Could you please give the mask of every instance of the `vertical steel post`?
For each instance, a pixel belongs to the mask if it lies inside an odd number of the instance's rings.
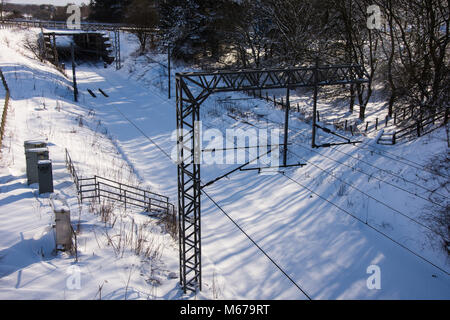
[[[318,86],[318,70],[319,62],[318,58],[316,58],[314,72],[314,87],[313,108],[313,113],[312,134],[312,148],[313,148],[317,147],[316,142],[316,127],[317,107]]]
[[[78,102],[78,91],[76,77],[76,67],[75,62],[74,45],[72,41],[71,46],[72,65],[73,84],[74,94],[74,101],[77,102]]]
[[[283,165],[287,167],[287,161],[288,141],[289,120],[290,100],[290,75],[289,73],[288,82],[286,93],[286,103],[285,114],[284,135],[284,141],[283,160]]]
[[[54,62],[55,66],[59,68],[59,62],[57,50],[56,45],[56,37],[55,33],[52,34],[53,42],[53,48]]]
[[[170,44],[168,44],[167,54],[168,64],[168,99],[171,99],[171,59]]]
[[[121,62],[120,43],[120,30],[116,28],[114,28],[114,45],[116,70],[119,70],[121,67]]]
[[[177,132],[178,142],[177,146],[178,154],[178,195],[179,203],[180,273],[180,283],[185,293],[187,290],[194,291],[201,290],[201,246],[200,213],[201,209],[200,204],[201,193],[200,176],[200,161],[201,151],[199,147],[200,137],[199,129],[200,107],[198,100],[194,97],[185,83],[183,77],[176,75],[177,95]]]

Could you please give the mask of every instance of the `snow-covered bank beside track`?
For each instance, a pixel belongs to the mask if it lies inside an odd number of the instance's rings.
[[[420,191],[402,180],[366,165],[343,154],[327,150],[320,152],[331,153],[335,159],[351,165],[351,167],[339,166],[335,161],[321,157],[314,157],[294,145],[292,151],[323,167],[337,168],[335,174],[362,190],[372,198],[351,189],[337,179],[312,166],[290,171],[288,175],[310,187],[315,192],[330,200],[331,204],[282,176],[265,177],[246,172],[235,174],[207,188],[207,193],[249,233],[285,270],[315,298],[427,298],[448,297],[448,267],[445,254],[430,247],[425,232],[385,205],[418,219],[428,201],[412,196]],[[170,137],[175,127],[175,101],[166,99],[164,69],[159,63],[148,63],[162,57],[157,55],[152,59],[139,58],[127,60],[121,72],[98,69],[97,72],[112,92],[126,85],[133,88],[122,98],[130,101],[115,103],[121,113],[105,115],[114,119],[107,123],[116,126],[119,122],[123,127],[112,130],[126,153],[134,157],[137,171],[149,177],[172,171],[163,187],[170,192],[176,192],[175,165],[169,163],[166,155],[176,146]],[[239,298],[274,298],[301,299],[305,297],[275,267],[220,211],[207,197],[203,197],[202,215],[203,256],[213,263],[225,280],[223,289],[224,297]],[[202,118],[206,127],[220,128],[223,132],[228,128],[249,128],[245,122],[261,126],[250,110],[257,105],[268,110],[271,120],[283,120],[284,114],[255,99],[236,102],[238,110],[251,115],[238,123],[226,115],[231,111],[217,101],[228,96],[210,97],[202,106]],[[376,154],[373,150],[364,151],[364,144],[360,150],[351,146],[339,149],[382,168],[388,168],[394,173],[420,184],[429,183],[431,189],[436,181],[433,177]],[[399,155],[425,163],[428,157],[415,149],[428,150],[429,155],[439,153],[445,145],[441,140],[443,129],[433,135],[396,148]],[[373,264],[380,265],[384,281],[383,290],[368,290],[366,284],[368,267]],[[298,121],[294,113],[291,119],[293,142],[307,144],[310,126]],[[339,207],[365,220],[399,243],[422,255],[446,272],[441,271],[384,236],[356,221]],[[202,166],[202,180],[206,182],[226,172],[234,166]],[[373,176],[391,183],[387,185],[364,175],[355,173],[354,166]],[[99,110],[108,110],[105,103],[91,99]],[[125,126],[119,119],[129,121],[129,132],[123,133]],[[231,99],[248,98],[239,94],[228,94]],[[134,87],[144,87],[144,92],[136,95]],[[148,139],[149,137],[162,148],[163,152]],[[373,199],[381,200],[384,204],[376,203]]]
[[[379,155],[373,151],[350,146],[339,148],[357,159],[330,149],[319,150],[320,153],[350,166],[346,167],[328,158],[306,151],[296,144],[308,145],[311,126],[299,120],[297,113],[292,113],[290,161],[296,162],[298,157],[333,172],[334,177],[311,165],[270,176],[259,175],[255,172],[238,172],[207,187],[206,191],[217,204],[203,196],[202,205],[203,292],[196,298],[259,299],[304,299],[305,295],[219,210],[218,206],[233,218],[286,273],[314,299],[450,299],[449,265],[444,254],[430,247],[427,237],[412,224],[388,208],[361,193],[345,186],[337,177],[341,178],[372,197],[391,205],[397,210],[418,219],[427,201],[412,194],[419,192],[418,188],[359,161],[363,160],[380,168],[386,168],[406,179],[433,189],[435,182],[426,173]],[[175,199],[177,190],[176,166],[167,157],[174,149],[176,143],[172,137],[175,126],[175,99],[168,100],[164,91],[164,74],[159,64],[150,64],[142,58],[135,60],[128,58],[120,71],[82,64],[78,69],[79,88],[81,93],[79,106],[71,104],[70,90],[63,89],[64,80],[54,83],[60,75],[48,68],[48,85],[42,77],[36,83],[38,95],[33,94],[31,85],[25,90],[26,71],[17,73],[16,86],[22,85],[23,97],[16,97],[13,102],[15,113],[21,120],[14,120],[18,127],[39,124],[36,133],[48,135],[54,145],[50,150],[51,157],[60,162],[60,170],[54,173],[64,175],[68,185],[70,179],[62,166],[62,146],[68,145],[83,172],[90,175],[92,168],[114,173],[114,167],[126,166],[126,177],[147,182],[151,189]],[[256,99],[237,101],[231,107],[220,103],[217,98],[245,98],[240,94],[211,96],[202,106],[201,114],[206,127],[217,128],[223,132],[228,128],[247,129],[257,127],[278,128],[284,113]],[[425,153],[436,154],[445,148],[442,129],[412,143],[394,147],[392,152],[422,164],[428,159]],[[441,271],[349,215],[346,211],[379,228],[401,244],[422,254],[446,271]],[[176,279],[166,279],[154,297],[168,299],[181,298]],[[8,249],[16,243],[19,229],[32,229],[22,221],[15,220],[2,231],[11,241],[1,245]],[[235,167],[231,165],[202,166],[202,182],[211,180]],[[367,286],[368,266],[379,265],[381,272],[381,290],[370,290]],[[93,274],[89,293],[82,298],[94,298],[103,280],[99,270]],[[15,272],[9,274],[4,288],[11,296],[20,271],[25,268],[18,265]],[[109,279],[103,288],[118,287],[101,297],[124,298],[125,286],[111,285]],[[177,271],[177,253],[168,249],[169,253],[162,260],[170,271]],[[87,247],[99,254],[108,251],[107,246],[97,245],[95,238],[87,238]],[[61,111],[48,111],[56,105],[55,92],[66,95]],[[16,145],[12,155],[23,157],[20,142],[26,135],[21,132],[14,140]],[[12,164],[9,169],[14,171],[12,183],[23,177],[24,167]],[[39,63],[30,59],[13,63],[36,70]],[[268,121],[256,117],[252,111],[256,106],[267,111]],[[136,286],[136,297],[144,299],[149,286]],[[390,182],[392,186],[359,173],[353,167]],[[109,97],[98,94],[94,99],[86,90],[97,91],[100,87]],[[12,203],[22,208],[22,198],[10,198]],[[104,274],[112,276],[121,268],[110,268]],[[12,207],[2,205],[1,210],[7,216]],[[91,145],[95,136],[100,142],[85,150],[85,145]],[[29,194],[24,207],[36,200]],[[45,278],[47,273],[39,268],[35,273]],[[58,128],[49,129],[46,123],[58,123]],[[31,192],[28,187],[21,185],[21,193]],[[35,70],[32,75],[41,75],[43,71]],[[41,281],[35,280],[36,285],[44,286]],[[14,80],[14,67],[9,74]],[[81,111],[83,127],[79,125]],[[60,136],[60,130],[70,131]],[[134,71],[127,68],[134,63]],[[51,263],[60,263],[55,257]],[[409,190],[411,194],[394,186]],[[96,131],[98,120],[102,123]],[[46,109],[42,108],[44,97]]]
[[[0,289],[0,299],[173,299],[182,297],[176,275],[178,267],[176,242],[165,232],[156,219],[147,217],[144,213],[119,206],[79,204],[75,187],[65,165],[65,147],[69,150],[77,168],[79,175],[86,176],[97,174],[134,185],[142,185],[143,181],[135,175],[132,167],[124,159],[94,110],[72,102],[70,82],[48,64],[32,59],[32,55],[22,47],[22,40],[30,35],[29,31],[15,30],[0,30],[0,66],[4,72],[11,90],[11,108],[8,118],[6,137],[2,152],[0,175]],[[48,141],[50,158],[53,162],[53,171],[55,191],[68,202],[71,211],[73,228],[77,230],[78,262],[71,254],[54,252],[54,215],[49,205],[48,194],[38,195],[37,184],[27,186],[25,170],[24,140],[44,136]],[[108,220],[103,218],[105,210],[111,210]]]

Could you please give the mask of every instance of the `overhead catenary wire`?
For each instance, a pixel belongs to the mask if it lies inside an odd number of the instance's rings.
[[[346,210],[340,207],[331,201],[316,193],[307,187],[303,186],[302,184],[288,176],[283,172],[282,174],[290,180],[293,181],[302,187],[317,195],[320,198],[326,201],[359,221],[387,238],[408,251],[418,257],[437,268],[448,275],[449,273],[430,261],[403,245],[383,232],[370,225],[359,218],[355,216]],[[149,137],[131,120],[126,117],[123,113],[119,111],[126,120],[131,123],[134,127],[140,131],[142,135],[148,139],[151,142],[162,152],[170,159],[172,160],[169,154],[162,149],[155,141]],[[248,237],[249,237],[241,227],[234,221],[232,219],[218,204],[214,202],[212,198],[203,190],[202,191],[233,223],[242,232]],[[272,258],[265,253],[265,254],[283,273],[285,275],[290,278],[275,262]],[[310,299],[309,295],[303,290],[300,286],[296,285],[306,296]],[[258,246],[256,242],[252,241],[260,250],[264,253],[262,249]],[[291,278],[290,280],[297,284]]]
[[[394,154],[385,150],[382,150],[374,146],[368,145],[361,145],[357,146],[353,146],[361,149],[370,149],[374,151],[376,153],[381,156],[404,164],[419,170],[422,170],[427,172],[433,175],[448,179],[449,177],[450,179],[450,175],[446,175],[446,174],[433,171],[427,168],[423,165],[416,162]],[[390,156],[388,155],[392,155],[392,157]],[[392,158],[395,157],[397,158]]]
[[[301,184],[285,174],[285,172],[279,172],[291,180],[296,182],[299,185],[313,193],[317,195],[317,196],[331,204],[357,220],[385,237],[389,240],[393,242],[409,252],[443,272],[448,275],[450,274],[442,268],[437,265],[419,254],[415,252],[378,229],[371,225],[367,222],[365,222],[348,211],[340,207],[331,201],[320,195],[309,188],[306,187]],[[429,229],[429,228],[416,220],[402,213],[397,210],[400,214],[426,228]],[[277,124],[281,124],[273,121],[266,118],[267,121]],[[246,123],[257,128],[258,127],[248,122]],[[401,190],[407,191],[394,185],[393,186]],[[426,202],[431,200],[425,198]],[[377,198],[376,201],[380,201]],[[405,180],[402,176],[401,178]],[[374,200],[376,199],[372,197]],[[397,209],[391,208],[395,210]]]
[[[349,215],[361,223],[365,224],[367,226],[388,239],[414,255],[438,269],[448,275],[450,275],[450,273],[446,271],[442,268],[437,265],[421,255],[415,252],[383,232],[368,223],[368,221],[364,221],[348,211],[342,208],[330,200],[329,200],[311,189],[301,184],[301,183],[290,177],[284,172],[278,172],[293,182],[304,188],[335,207]],[[424,227],[430,230],[430,228],[424,225],[412,218],[400,212],[398,212],[402,215]],[[273,121],[266,119],[270,122],[277,124],[280,124]],[[258,127],[254,125],[249,123],[251,125],[258,128]]]
[[[370,225],[368,221],[364,221],[353,214],[347,210],[342,208],[330,200],[322,196],[311,189],[303,185],[291,177],[287,176],[285,172],[278,172],[290,180],[294,182],[312,193],[316,195],[330,204],[354,218],[361,223],[365,224],[366,226],[380,234],[397,245],[411,253],[417,257],[448,275],[450,274],[439,266],[421,255],[412,250],[390,236],[371,225]],[[423,227],[424,227],[430,230],[430,228],[416,220],[399,211],[389,206],[388,207],[401,215]],[[363,192],[367,196],[374,200],[386,205],[379,200]],[[248,123],[253,126],[255,125]],[[248,150],[245,151],[248,153]],[[324,171],[326,170],[320,169]]]
[[[378,199],[359,189],[347,182],[326,170],[303,158],[296,154],[291,150],[288,151],[301,159],[301,160],[306,162],[314,166],[346,184],[347,185],[371,199],[375,201],[388,208],[396,213],[421,226],[431,231],[433,230],[428,226],[415,219],[395,208]],[[357,171],[374,178],[378,180],[386,183],[398,189],[411,194],[429,202],[437,205],[442,207],[446,207],[445,206],[423,197],[403,188],[397,186],[391,183],[380,178],[376,177],[361,170]],[[291,143],[299,146],[310,151],[314,152],[331,160],[356,170],[356,168],[331,158],[322,154],[321,153],[297,143],[292,143]],[[267,119],[268,121],[277,124],[281,124],[276,122]],[[252,124],[248,123],[250,125],[259,128],[259,127]],[[383,170],[377,167],[374,167],[378,169]],[[386,172],[389,174],[391,172]],[[405,180],[402,176],[401,178]]]
[[[349,165],[344,162],[335,159],[329,156],[323,154],[317,151],[298,143],[293,143],[296,145],[305,149],[309,151],[317,154],[323,157],[335,162],[348,167],[358,172],[366,175],[371,178],[375,179],[379,181],[387,184],[397,189],[401,190],[426,201],[439,206],[444,207],[446,207],[445,206],[439,203],[424,197],[416,193],[394,184],[388,181],[378,177],[376,175],[368,173],[361,169],[354,166]],[[406,180],[402,177],[398,177],[405,181],[409,181],[407,180]],[[371,166],[369,163],[365,163],[370,166]],[[388,171],[387,174],[391,175]],[[431,190],[428,191],[432,192]]]
[[[357,158],[350,154],[342,151],[337,148],[330,148],[330,149],[346,155],[352,158],[371,166],[376,169],[384,172],[397,178],[401,179],[406,182],[415,185],[415,186],[420,188],[431,193],[435,193],[443,197],[446,197],[443,195],[438,193],[434,190],[429,189],[423,186],[412,181],[410,181],[399,175],[389,170],[384,169],[374,165],[362,159]],[[440,204],[436,203],[434,203],[438,205]]]
[[[364,224],[370,228],[388,239],[414,255],[429,264],[443,272],[448,275],[450,275],[450,273],[445,270],[426,258],[412,250],[390,236],[376,228],[368,223],[368,221],[364,221],[345,209],[344,209],[328,199],[297,181],[291,177],[290,177],[283,171],[278,172],[293,182],[297,184],[320,198],[335,207],[347,214],[359,222]],[[402,213],[399,214],[403,215],[410,220],[416,220]],[[425,228],[430,229],[426,226],[417,221],[414,221]]]
[[[415,223],[431,231],[433,230],[428,226],[427,226],[397,209],[376,198],[365,192],[359,189],[350,183],[338,177],[330,171],[326,170],[315,164],[311,162],[304,159],[293,151],[289,150],[289,152],[298,157],[309,164],[317,168],[322,171],[347,185],[353,189],[359,192],[378,203],[384,206],[397,213]]]
[[[299,285],[280,267],[267,253],[264,249],[259,246],[257,242],[250,237],[240,226],[236,222],[218,203],[214,201],[204,189],[202,189],[202,194],[203,192],[223,214],[242,232],[260,251],[279,269],[297,288],[298,289],[310,300],[312,300],[308,293]]]
[[[294,144],[331,160],[342,165],[344,165],[353,169],[370,177],[390,185],[393,187],[408,193],[424,200],[430,203],[441,207],[446,209],[446,205],[440,203],[430,199],[422,196],[414,192],[408,190],[383,179],[379,178],[372,174],[367,173],[361,169],[358,169],[353,166],[350,166],[340,161],[336,160],[317,151],[313,149],[305,147],[304,145],[295,142],[291,142],[291,144]],[[376,169],[384,172],[389,175],[393,176],[402,180],[407,183],[411,184],[428,192],[436,194],[442,197],[446,198],[447,197],[439,193],[434,190],[429,189],[421,185],[407,179],[388,170],[383,169],[373,165],[368,162],[353,156],[336,148],[329,148],[331,149],[347,155],[372,167]],[[275,124],[282,125],[281,123],[267,119],[266,120]],[[290,127],[293,129],[298,129],[300,128]]]
[[[275,261],[275,260],[268,255],[266,251],[265,251],[245,232],[243,228],[238,225],[219,205],[203,188],[201,193],[204,193],[225,216],[228,217],[233,224],[259,249],[282,273],[285,276],[310,300],[312,300],[311,298],[302,287],[297,284]],[[132,120],[127,117],[117,108],[116,109],[123,117],[126,120],[132,125],[146,138],[153,144],[167,157],[171,160],[171,162],[175,164],[172,160],[171,156],[161,147],[152,139],[136,124]]]
[[[324,172],[332,176],[336,179],[341,181],[353,189],[361,193],[371,199],[375,201],[388,208],[396,213],[421,226],[431,231],[433,230],[428,226],[415,219],[395,208],[378,199],[363,191],[342,179],[338,177],[334,174],[327,170],[322,168],[310,161],[308,161],[297,154],[290,149],[289,152],[302,160]],[[358,172],[365,174],[378,180],[386,183],[398,189],[409,193],[437,205],[441,205],[430,200],[426,198],[422,197],[403,188],[397,186],[389,182],[369,174],[361,170],[357,170]],[[327,158],[331,160],[351,168],[356,170],[355,166],[353,167],[327,156],[322,154],[319,152],[304,146],[298,143],[291,142],[291,144],[297,145],[309,151],[311,151]]]
[[[279,172],[281,174],[294,183],[309,191],[328,203],[355,219],[388,239],[419,258],[438,269],[444,273],[450,276],[450,273],[445,270],[429,260],[410,249],[383,232],[366,222],[356,216],[347,210],[344,209],[325,197],[314,191],[310,188],[302,184],[296,180],[289,176],[284,172]]]

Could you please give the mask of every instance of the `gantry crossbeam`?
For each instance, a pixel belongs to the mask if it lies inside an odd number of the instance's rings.
[[[179,240],[180,262],[180,284],[184,291],[192,291],[201,290],[201,193],[200,156],[202,151],[200,147],[200,130],[196,127],[200,118],[200,106],[212,93],[239,91],[262,90],[286,88],[289,97],[289,90],[300,87],[314,87],[313,134],[313,146],[315,146],[316,112],[317,88],[321,86],[334,85],[359,84],[369,82],[369,76],[366,70],[358,65],[346,65],[320,66],[316,63],[314,67],[300,67],[280,69],[269,69],[180,73],[176,74],[177,135],[178,167]],[[289,105],[289,101],[286,110],[285,137],[285,150],[287,150],[287,132]],[[286,167],[286,156],[284,162]]]

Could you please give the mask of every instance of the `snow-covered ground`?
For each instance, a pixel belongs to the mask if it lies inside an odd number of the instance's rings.
[[[0,65],[6,76],[12,95],[12,111],[8,120],[6,144],[2,150],[0,209],[0,297],[8,299],[30,298],[43,299],[93,299],[102,294],[102,299],[144,298],[305,299],[305,295],[238,229],[210,199],[202,197],[202,240],[203,290],[199,295],[182,295],[172,273],[178,271],[178,255],[175,241],[141,213],[118,211],[124,222],[113,227],[106,225],[85,206],[78,207],[73,184],[64,164],[64,148],[68,148],[78,168],[85,175],[99,174],[145,186],[176,201],[177,187],[176,165],[166,157],[176,148],[173,133],[176,126],[175,99],[168,100],[164,54],[133,58],[131,54],[137,46],[132,36],[122,35],[124,66],[121,71],[85,63],[78,68],[77,78],[81,96],[78,104],[73,104],[70,83],[49,65],[38,62],[20,45],[26,31],[0,30]],[[427,237],[428,229],[423,225],[422,214],[431,201],[448,201],[448,191],[441,188],[430,198],[430,192],[448,177],[437,176],[420,169],[434,155],[448,151],[444,128],[413,142],[390,147],[373,146],[373,135],[357,137],[365,142],[359,147],[347,146],[310,151],[311,128],[301,113],[291,112],[289,163],[307,162],[308,166],[284,170],[284,174],[260,175],[253,171],[238,172],[207,187],[205,191],[266,253],[285,273],[313,299],[450,299],[450,268],[447,255]],[[26,186],[23,140],[37,136],[48,138],[55,179],[55,190],[67,198],[76,219],[80,219],[79,262],[64,254],[53,255],[52,215],[46,197],[37,195],[36,186]],[[254,130],[280,128],[285,114],[270,104],[238,94],[216,94],[203,103],[201,113],[205,128]],[[131,218],[142,223],[149,221],[149,236],[164,249],[155,259],[144,259],[130,252],[120,257],[108,243],[108,234],[121,233],[120,227],[129,228]],[[236,165],[202,165],[203,184],[236,167]],[[81,267],[81,290],[67,290],[68,269],[73,265]],[[381,290],[367,288],[368,268],[377,265],[381,272]],[[381,109],[381,103],[372,103],[367,113],[374,114]],[[325,117],[333,110],[326,104],[320,104],[319,109]],[[298,101],[303,109],[309,106],[308,97]],[[255,158],[256,152],[250,148],[248,158]],[[97,92],[97,98],[92,98],[87,89]],[[110,96],[106,98],[98,92],[99,87]],[[184,66],[178,66],[173,73],[186,70]],[[321,139],[331,139],[321,133]]]
[[[178,268],[177,243],[156,222],[140,212],[128,210],[116,205],[113,209],[114,219],[105,223],[99,215],[100,206],[79,205],[74,184],[65,166],[65,147],[69,150],[80,176],[91,177],[95,174],[133,185],[151,187],[141,182],[123,156],[95,111],[81,104],[77,105],[71,102],[72,94],[69,89],[70,83],[50,66],[21,55],[22,41],[26,32],[2,30],[1,39],[9,38],[8,45],[2,41],[0,53],[0,63],[12,93],[7,129],[2,155],[0,173],[0,213],[2,221],[0,225],[0,299],[172,299],[181,297],[176,277]],[[56,193],[67,201],[71,210],[73,227],[78,231],[78,262],[70,254],[53,252],[55,247],[53,230],[54,216],[50,207],[48,194],[38,195],[38,184],[28,186],[26,180],[23,141],[36,137],[48,139],[50,158],[53,163],[54,186]],[[142,238],[146,240],[140,255],[135,254],[137,240]]]

